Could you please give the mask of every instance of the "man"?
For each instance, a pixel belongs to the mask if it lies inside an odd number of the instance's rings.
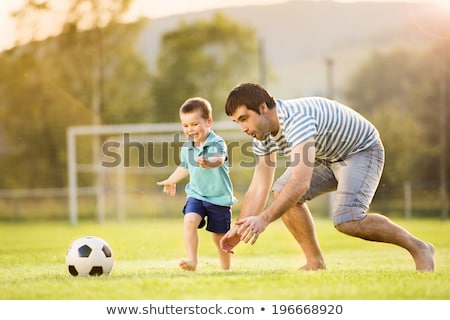
[[[251,183],[244,197],[239,217],[235,226],[221,239],[221,246],[224,251],[233,253],[233,248],[241,241],[254,244],[260,235],[270,223],[280,217],[301,247],[305,255],[306,263],[301,269],[308,270],[326,269],[326,265],[318,242],[312,217],[305,202],[323,193],[336,190],[333,218],[335,228],[342,233],[367,240],[394,244],[404,248],[412,255],[417,271],[434,271],[434,247],[416,237],[381,214],[366,214],[380,180],[384,163],[384,149],[377,130],[371,123],[355,111],[337,102],[323,98],[308,98],[289,100],[275,100],[265,88],[255,83],[242,83],[233,89],[228,96],[225,107],[227,115],[240,125],[242,131],[254,138],[253,151],[257,161]],[[289,156],[289,165],[283,175],[273,184],[275,171],[276,154]],[[274,201],[265,208],[271,189],[274,193]]]

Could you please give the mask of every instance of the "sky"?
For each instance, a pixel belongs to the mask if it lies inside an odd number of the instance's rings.
[[[287,2],[289,0],[134,0],[133,5],[127,15],[128,21],[132,21],[139,17],[158,18],[171,15],[227,7],[254,5],[263,5]],[[12,12],[18,10],[27,0],[0,0],[0,51],[13,47],[17,38],[16,25],[14,21],[10,16]],[[390,0],[336,0],[340,2],[365,2],[369,1],[378,2],[385,2]],[[443,3],[450,3],[450,0],[414,0],[417,1],[440,1]],[[43,32],[45,33],[39,37],[44,37],[51,33],[51,27],[47,27],[48,30]],[[391,0],[397,2],[406,2],[412,0]],[[61,1],[52,1],[58,4],[64,3]],[[51,22],[54,19],[46,19]]]

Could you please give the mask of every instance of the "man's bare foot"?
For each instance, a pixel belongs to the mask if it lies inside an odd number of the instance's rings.
[[[309,264],[308,263],[306,264],[298,269],[298,270],[307,271],[313,271],[322,270],[326,270],[326,267],[325,263]]]
[[[414,253],[416,254],[412,254],[413,258],[415,262],[417,272],[418,271],[426,272],[429,271],[434,271],[434,254],[435,250],[433,245],[429,243],[423,242],[422,241],[419,247],[418,245],[417,252]]]
[[[196,262],[189,260],[181,260],[179,264],[180,268],[187,271],[195,271],[196,269]]]

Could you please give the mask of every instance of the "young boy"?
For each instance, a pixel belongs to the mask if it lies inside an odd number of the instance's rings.
[[[156,183],[165,187],[164,191],[170,196],[174,196],[176,192],[176,183],[189,175],[190,179],[185,189],[187,198],[183,211],[184,215],[184,240],[187,254],[187,258],[180,261],[179,265],[183,270],[195,271],[197,266],[198,236],[197,229],[202,228],[206,223],[206,230],[210,231],[216,247],[222,269],[226,270],[230,269],[230,254],[223,251],[220,247],[220,241],[224,234],[230,229],[231,219],[231,205],[236,202],[233,192],[233,188],[229,174],[227,155],[227,147],[223,139],[212,131],[212,109],[210,104],[206,99],[196,97],[186,100],[180,108],[180,118],[184,133],[188,139],[181,148],[181,163],[167,179]]]

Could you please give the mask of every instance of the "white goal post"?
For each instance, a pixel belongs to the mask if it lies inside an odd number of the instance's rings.
[[[145,139],[150,141],[162,134],[174,134],[178,133],[182,134],[182,128],[180,123],[143,123],[141,124],[94,125],[71,126],[66,131],[67,146],[68,178],[68,204],[70,223],[74,225],[78,224],[78,198],[82,189],[85,194],[91,194],[96,196],[97,202],[97,216],[101,223],[104,216],[104,201],[102,187],[97,180],[97,185],[90,188],[80,188],[78,185],[78,175],[81,171],[94,173],[99,177],[104,169],[99,161],[93,160],[91,165],[77,163],[77,137],[84,136],[98,137],[107,135],[114,136],[129,134],[145,134]],[[219,121],[213,123],[213,130],[221,131],[220,134],[225,140],[230,139],[241,140],[246,138],[237,125],[230,121]],[[123,218],[124,212],[124,195],[123,184],[119,183],[117,190],[117,213],[119,220]],[[120,172],[123,168],[122,164],[117,167],[119,182],[122,175]],[[98,149],[100,155],[100,145],[98,144],[93,147]]]

